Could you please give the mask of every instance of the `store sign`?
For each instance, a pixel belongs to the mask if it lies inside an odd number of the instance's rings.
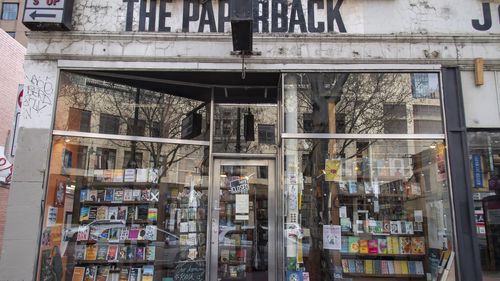
[[[23,24],[32,30],[69,30],[71,27],[71,21],[73,6],[73,0],[27,0],[25,6],[23,20]]]
[[[472,157],[472,164],[473,174],[474,188],[483,188],[482,172],[481,161],[481,156],[478,154],[473,154]]]
[[[138,2],[138,0],[123,0],[126,4],[126,31],[168,32],[176,30],[182,30],[182,32],[208,32],[217,33],[230,32],[225,28],[230,22],[229,9],[229,0],[209,0],[205,1],[193,0],[183,0],[183,2],[167,0],[145,0]],[[258,1],[254,0],[253,5],[253,16],[254,32],[269,33],[315,33],[336,32],[347,33],[341,13],[341,8],[344,0],[292,0],[290,4],[288,0],[272,0]],[[139,16],[133,16],[139,5]],[[180,8],[182,9],[182,14],[177,14]],[[178,7],[181,3],[182,7]]]
[[[229,191],[234,194],[239,193],[248,193],[249,189],[249,185],[247,180],[246,179],[243,179],[239,180],[235,180],[230,182],[230,186]]]
[[[174,278],[175,281],[205,281],[205,261],[193,261],[191,262],[182,262],[178,263],[175,269],[175,273]]]

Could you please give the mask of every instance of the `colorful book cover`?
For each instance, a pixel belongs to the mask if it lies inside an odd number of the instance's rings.
[[[115,169],[113,172],[113,182],[123,182],[124,172],[124,170],[122,169]]]
[[[351,222],[350,218],[340,218],[341,230],[341,232],[351,232]]]
[[[412,246],[411,242],[411,238],[409,237],[399,237],[400,254],[411,254]]]
[[[135,259],[141,261],[145,259],[145,248],[141,246],[137,246],[139,247],[136,247],[136,252]]]
[[[348,260],[346,259],[342,259],[342,261],[341,261],[343,273],[349,273],[350,271],[349,272]]]
[[[157,221],[158,213],[158,209],[156,208],[148,208],[148,215],[147,217],[149,222],[156,223]]]
[[[89,207],[89,212],[88,219],[89,221],[93,221],[96,220],[97,212],[97,208],[96,206],[93,206]]]
[[[123,267],[120,269],[119,280],[120,281],[128,281],[129,277],[129,268],[125,267]]]
[[[136,169],[136,181],[139,182],[148,182],[148,169],[144,169],[140,168],[142,169]]]
[[[96,281],[107,281],[108,279],[110,268],[109,266],[99,266],[97,270]]]
[[[85,269],[84,281],[96,281],[97,267],[95,266],[87,266]]]
[[[359,237],[351,236],[349,236],[349,253],[358,253],[359,251]]]
[[[99,206],[97,209],[96,220],[107,220],[108,218],[108,207],[106,206]]]
[[[83,260],[85,260],[86,245],[79,244],[75,244],[74,255],[74,259],[78,261]]]
[[[399,241],[398,237],[394,237],[390,236],[391,237],[387,237],[388,250],[388,254],[399,254],[400,252]]]
[[[96,195],[97,193],[97,202],[105,202],[105,190],[101,189],[98,189]]]
[[[124,182],[135,182],[136,178],[136,170],[134,169],[125,169],[124,174]]]
[[[118,207],[116,206],[112,206],[108,208],[108,220],[117,220],[118,216]]]
[[[124,241],[129,240],[129,229],[126,227],[122,227],[120,231],[120,234],[119,241]]]
[[[374,274],[380,275],[382,273],[381,268],[381,260],[374,260],[373,263],[374,270]]]
[[[128,206],[118,206],[117,217],[118,220],[127,220],[127,216]]]
[[[356,267],[355,260],[353,259],[349,259],[348,262],[349,272],[352,273],[356,273]]]
[[[89,244],[91,245],[87,245],[86,250],[85,256],[85,260],[87,260],[91,261],[96,260],[97,256],[97,245],[95,244]]]
[[[88,221],[89,220],[89,216],[90,208],[88,207],[82,207],[80,210],[80,222]]]
[[[374,273],[373,266],[373,260],[367,260],[369,259],[365,260],[364,259],[365,266],[364,264],[365,268],[365,272],[364,273],[368,274],[372,274]]]
[[[378,240],[372,239],[373,240],[368,240],[368,253],[371,254],[378,254]]]
[[[362,239],[363,240],[359,240],[359,253],[362,254],[367,254],[369,253],[368,240]]]
[[[387,261],[388,269],[389,274],[395,274],[395,270],[394,261]]]
[[[106,244],[102,245],[98,245],[97,252],[96,260],[101,261],[103,261],[107,259],[108,245],[104,245]]]
[[[112,182],[113,180],[113,170],[109,169],[105,169],[107,170],[104,170],[104,174],[103,177],[104,177],[103,181],[106,182]]]
[[[341,239],[341,253],[348,253],[349,251],[349,237],[347,236],[342,236]]]
[[[119,245],[118,260],[121,261],[125,261],[127,260],[127,256],[128,246],[126,245],[121,245],[120,247]]]
[[[141,268],[131,268],[130,270],[129,279],[128,281],[141,281]]]
[[[408,262],[406,261],[401,261],[401,273],[405,275],[408,275],[409,273]]]
[[[390,261],[385,260],[381,260],[381,274],[387,275],[388,273],[389,275],[389,271],[388,262]]]
[[[402,274],[402,266],[401,262],[403,261],[400,260],[395,260],[394,263],[394,270],[395,274]]]
[[[98,233],[97,240],[100,241],[108,241],[109,237],[109,229],[106,229],[102,230],[102,231]]]
[[[98,191],[96,190],[90,190],[88,193],[88,195],[87,200],[93,202],[98,202]]]
[[[348,181],[348,192],[351,194],[356,194],[358,193],[357,184],[355,181]]]
[[[378,234],[383,233],[383,221],[378,220],[376,221],[375,222],[374,233]]]
[[[137,219],[136,214],[136,206],[128,206],[127,211],[127,220],[133,220]]]
[[[117,261],[118,259],[118,245],[109,245],[107,255],[107,260],[110,261]]]
[[[131,240],[137,240],[139,235],[139,231],[141,231],[137,228],[132,228],[129,230],[128,239]]]
[[[120,240],[120,234],[121,228],[117,227],[109,229],[108,241],[111,243],[118,243]]]
[[[124,196],[123,201],[127,202],[129,201],[133,201],[133,193],[132,189],[127,189],[129,188],[125,189],[124,190]]]
[[[150,245],[146,247],[146,260],[149,261],[154,261],[155,259],[156,250],[156,246],[152,245]]]
[[[80,190],[80,202],[83,202],[88,201],[89,190],[85,188]]]
[[[132,192],[132,197],[133,201],[140,201],[141,199],[141,190],[138,189],[134,189]]]
[[[378,253],[381,254],[387,254],[387,242],[386,238],[379,238],[378,241]]]
[[[78,228],[77,241],[84,241],[89,240],[89,230],[90,230],[88,226],[79,226]]]
[[[356,259],[355,262],[355,267],[356,273],[363,273],[365,272],[364,267],[364,261],[360,259]]]
[[[139,200],[144,201],[149,201],[150,199],[150,190],[146,189],[142,189],[144,190],[141,190],[141,199]]]
[[[120,203],[124,201],[124,191],[121,189],[115,189],[114,192],[113,196],[113,200],[112,201],[116,203]]]
[[[135,260],[136,248],[136,246],[130,245],[132,246],[128,246],[127,251],[127,260],[131,261]]]
[[[423,237],[412,237],[411,240],[411,254],[420,255],[424,255],[425,253],[425,238]]]
[[[153,281],[154,270],[154,266],[152,265],[145,265],[142,270],[142,281]]]
[[[423,275],[425,274],[424,270],[423,263],[422,261],[416,261],[415,264],[416,270],[416,274],[419,275]]]
[[[145,233],[143,239],[146,240],[152,241],[156,241],[157,237],[157,227],[154,225],[147,225],[145,228]]]
[[[415,261],[408,261],[408,270],[409,274],[414,275],[418,274],[416,272],[416,268]]]
[[[83,281],[85,273],[85,267],[77,267],[79,266],[75,267],[74,266],[73,273],[71,281]]]
[[[108,189],[105,189],[105,194],[104,201],[107,202],[112,202],[114,197],[114,189],[110,188],[106,188]]]
[[[400,221],[390,221],[390,231],[391,229],[390,233],[393,234],[401,234],[401,228]]]

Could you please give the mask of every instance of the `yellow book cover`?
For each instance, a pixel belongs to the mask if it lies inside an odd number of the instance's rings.
[[[95,244],[90,244],[92,245],[87,245],[86,249],[86,253],[85,258],[87,260],[96,260],[97,256],[97,245]]]
[[[406,261],[400,261],[401,263],[401,273],[406,275],[409,274],[408,262]]]
[[[368,254],[369,252],[368,244],[368,240],[359,240],[359,253],[364,254]]]
[[[84,276],[85,272],[85,267],[74,267],[72,279],[72,281],[83,281]]]
[[[374,273],[373,268],[373,260],[365,260],[365,273],[368,274],[372,274]]]

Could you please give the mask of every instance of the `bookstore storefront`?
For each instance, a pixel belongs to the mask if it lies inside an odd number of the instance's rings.
[[[39,280],[338,280],[369,280],[376,277],[385,280],[440,280],[445,270],[444,259],[453,263],[454,250],[453,229],[442,113],[440,72],[355,72],[250,73],[243,83],[238,73],[220,73],[209,78],[213,84],[206,84],[191,73],[162,73],[168,82],[142,83],[155,73],[64,71],[60,72],[42,233],[37,274]]]

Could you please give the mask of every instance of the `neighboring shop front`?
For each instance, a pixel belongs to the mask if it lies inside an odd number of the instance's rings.
[[[129,1],[106,3],[74,0],[72,32],[31,32],[27,63],[27,86],[17,164],[26,166],[26,173],[14,174],[9,218],[27,217],[29,225],[11,220],[7,226],[6,249],[2,254],[0,279],[18,278],[44,280],[357,280],[459,280],[476,280],[481,275],[475,233],[471,233],[472,210],[465,205],[469,178],[460,164],[466,159],[465,142],[459,68],[470,67],[479,45],[482,55],[494,63],[496,38],[477,37],[478,24],[471,20],[487,12],[480,3],[468,4],[475,14],[457,22],[445,17],[461,12],[442,3],[406,5],[395,0],[384,8],[372,3],[333,1],[285,1],[254,2],[254,53],[244,59],[232,53],[227,1]],[[407,15],[410,23],[396,18],[394,26],[380,25],[386,7]],[[15,269],[20,253],[28,255],[29,274]],[[487,163],[481,152],[471,153],[473,161]],[[413,34],[424,29],[433,34],[453,33],[457,36]],[[483,182],[496,178],[483,172]],[[42,211],[32,210],[42,202]]]

